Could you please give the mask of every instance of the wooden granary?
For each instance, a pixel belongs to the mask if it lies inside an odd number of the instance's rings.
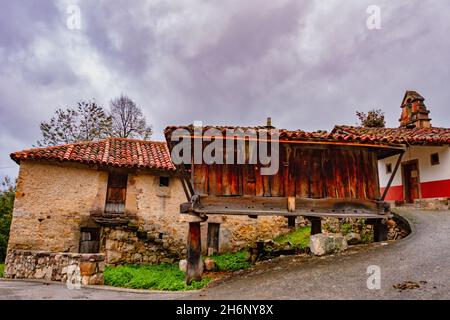
[[[404,151],[404,146],[400,145],[367,140],[362,137],[352,141],[348,136],[335,133],[279,130],[269,125],[262,127],[200,127],[196,126],[168,127],[165,131],[166,139],[185,191],[188,201],[181,205],[181,212],[199,218],[190,223],[187,282],[200,277],[200,221],[206,220],[209,215],[247,215],[254,218],[263,215],[278,215],[287,217],[304,216],[312,221],[312,233],[319,233],[321,229],[320,219],[327,216],[341,218],[350,217],[367,218],[375,224],[375,237],[381,240],[383,236],[381,220],[390,215],[389,206],[380,193],[377,160],[399,154],[400,158]],[[270,158],[270,164],[257,157],[263,149]],[[268,175],[263,172],[271,166],[278,169]]]

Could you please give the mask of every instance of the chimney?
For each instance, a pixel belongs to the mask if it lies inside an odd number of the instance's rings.
[[[431,127],[431,120],[429,116],[430,111],[426,107],[424,103],[424,99],[418,92],[414,91],[406,91],[405,95],[403,99],[401,107],[402,109],[401,118],[399,119],[400,123],[400,127],[413,128],[417,127],[420,128],[426,128]]]
[[[267,117],[266,124],[266,126],[264,126],[265,128],[270,129],[275,129],[274,125],[273,127],[272,125],[272,121],[271,117]]]

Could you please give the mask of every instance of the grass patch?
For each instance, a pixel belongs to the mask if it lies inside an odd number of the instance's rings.
[[[235,271],[243,269],[251,268],[251,262],[247,260],[248,258],[248,254],[246,250],[244,250],[234,253],[225,253],[220,255],[216,255],[211,257],[215,262],[218,270],[221,271]]]
[[[346,235],[352,232],[353,228],[353,227],[352,223],[350,223],[346,222],[341,225],[341,231],[343,235]]]
[[[0,278],[3,278],[4,270],[4,264],[0,264]]]
[[[305,226],[303,227],[297,228],[296,230],[287,234],[279,236],[274,239],[274,242],[282,244],[287,244],[289,243],[293,249],[305,249],[309,244],[310,240],[310,236],[311,230],[310,226]]]
[[[121,287],[137,289],[149,289],[173,291],[202,289],[211,279],[209,278],[203,278],[201,282],[194,281],[189,287],[185,282],[185,274],[179,270],[178,265],[172,264],[163,264],[159,265],[128,265],[113,267],[106,267],[104,274],[105,280],[105,284],[116,287]]]

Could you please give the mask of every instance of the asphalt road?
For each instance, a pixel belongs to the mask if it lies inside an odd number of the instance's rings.
[[[256,270],[246,276],[236,277],[220,285],[190,296],[193,299],[221,299],[225,298],[240,299],[450,299],[450,211],[398,211],[412,223],[413,233],[405,239],[383,245],[379,244],[352,249],[344,254],[304,260],[298,257],[288,257],[275,262],[271,268],[262,272]],[[368,289],[367,282],[369,275],[367,270],[370,265],[380,266],[380,289]],[[392,286],[409,281],[419,284],[419,288],[400,291]]]
[[[448,211],[417,211],[407,212],[403,211],[399,213],[410,221],[414,230],[410,236],[402,240],[385,244],[376,244],[369,246],[356,246],[342,254],[323,257],[290,256],[260,264],[251,270],[202,291],[178,293],[153,292],[149,293],[127,292],[87,288],[76,290],[69,290],[65,285],[56,283],[46,284],[37,282],[0,280],[0,299],[240,299],[412,299],[450,299],[450,210]],[[368,266],[378,266],[380,273],[380,289],[368,289],[367,281],[370,276],[367,272]],[[400,291],[392,286],[407,281],[416,282],[421,287]]]

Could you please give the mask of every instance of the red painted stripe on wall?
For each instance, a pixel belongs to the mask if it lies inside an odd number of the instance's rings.
[[[450,197],[450,179],[446,180],[443,180],[428,182],[421,183],[421,186],[422,198],[441,198]]]
[[[403,186],[401,185],[399,186],[391,186],[386,196],[385,200],[389,201],[402,200],[403,200]],[[382,195],[385,189],[386,188],[381,188],[381,193]]]
[[[445,198],[450,197],[450,179],[446,180],[441,180],[421,183],[421,191],[423,199],[430,198]],[[403,200],[403,188],[402,184],[397,186],[391,186],[386,197],[386,200],[391,201],[399,200]],[[385,188],[380,188],[382,194]]]

